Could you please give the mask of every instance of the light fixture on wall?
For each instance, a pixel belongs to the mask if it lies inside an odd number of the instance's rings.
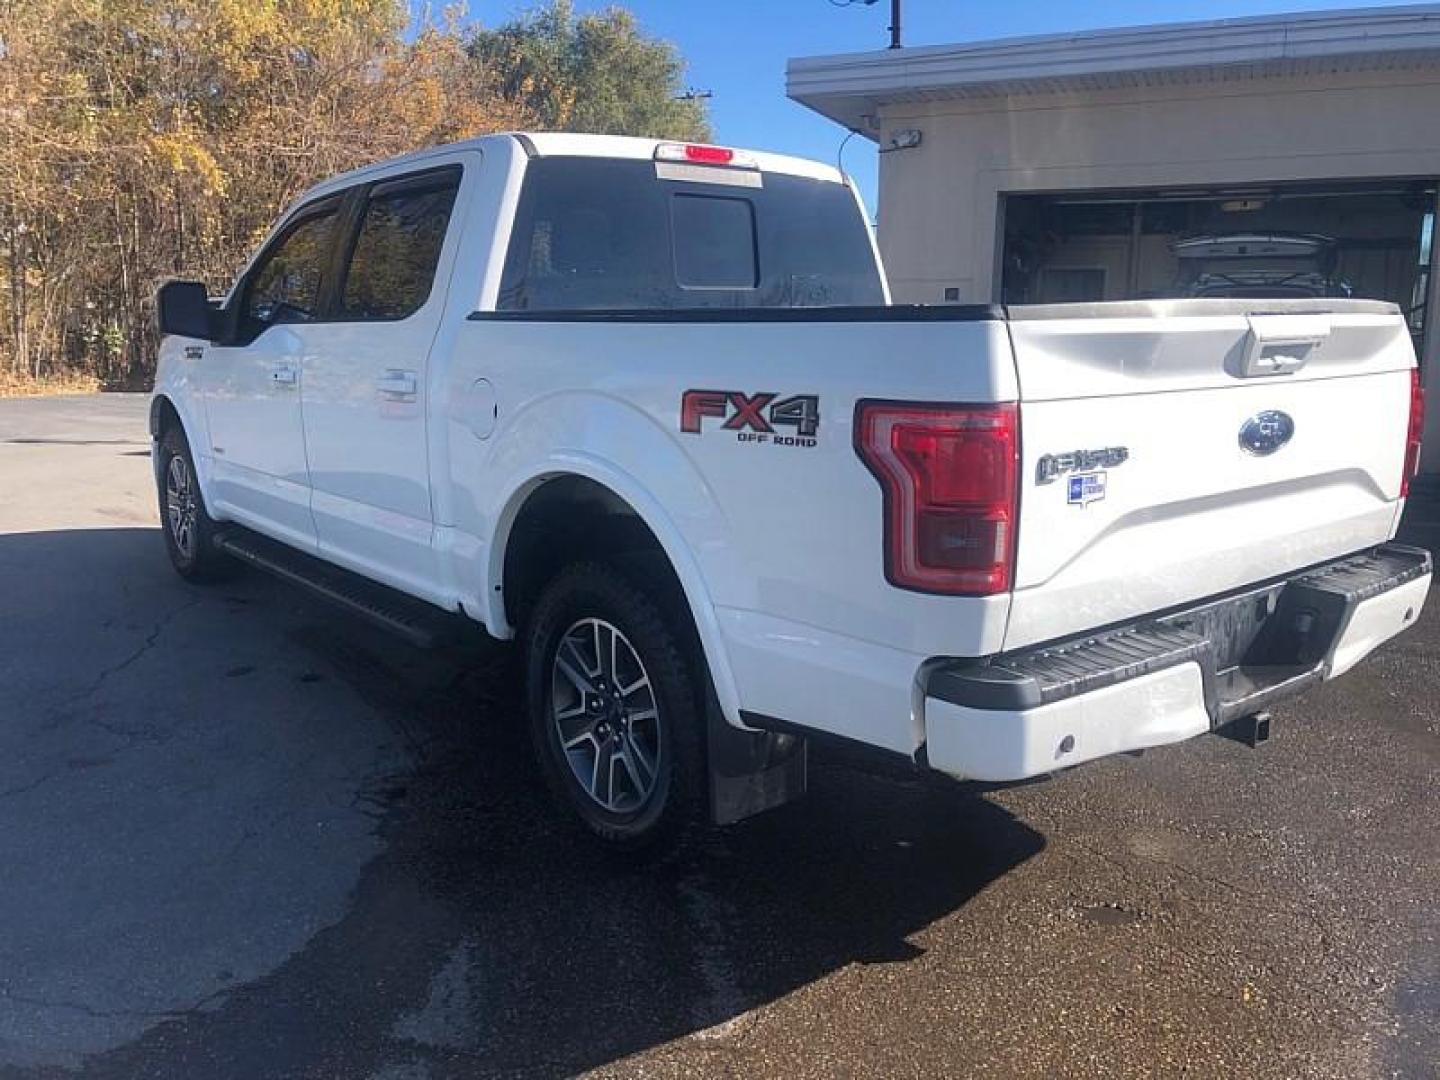
[[[878,153],[886,153],[917,148],[923,143],[923,132],[919,129],[909,128],[894,131],[890,133],[886,146],[880,149]]]

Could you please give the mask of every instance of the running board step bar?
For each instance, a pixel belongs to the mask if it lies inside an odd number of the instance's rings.
[[[372,624],[396,634],[422,650],[434,648],[460,637],[462,618],[400,592],[243,528],[229,527],[215,538],[215,547],[233,557],[298,586],[349,611]]]

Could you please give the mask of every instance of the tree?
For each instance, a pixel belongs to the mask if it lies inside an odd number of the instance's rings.
[[[494,73],[468,57],[457,22],[423,25],[409,38],[404,0],[0,0],[0,361],[37,376],[67,367],[87,370],[114,384],[143,382],[153,351],[151,299],[157,282],[177,273],[204,279],[219,291],[229,282],[282,206],[324,176],[419,147],[528,123],[527,110],[501,93]]]
[[[703,140],[708,134],[702,103],[674,101],[683,65],[672,45],[646,37],[623,9],[578,18],[564,1],[493,31],[468,29],[454,12],[411,26],[406,0],[0,0],[0,367],[32,376],[79,370],[113,384],[144,385],[154,353],[152,296],[158,283],[174,274],[203,279],[217,292],[225,289],[282,207],[320,178],[411,150],[498,130],[540,126]]]
[[[576,17],[571,0],[552,0],[548,5],[494,29],[477,28],[470,37],[467,50],[476,62],[500,74],[502,93],[526,106],[546,129],[704,141],[711,137],[703,101],[680,100],[684,63],[676,48],[668,42],[646,36],[629,11],[618,7]]]

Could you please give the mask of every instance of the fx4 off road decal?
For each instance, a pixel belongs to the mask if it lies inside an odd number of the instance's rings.
[[[718,430],[735,432],[737,441],[747,443],[767,443],[784,446],[815,447],[820,417],[817,395],[793,395],[780,399],[777,393],[763,392],[752,395],[737,391],[687,390],[682,395],[680,426],[682,432],[700,435],[706,418],[719,421]],[[778,430],[783,428],[793,429],[793,433]]]

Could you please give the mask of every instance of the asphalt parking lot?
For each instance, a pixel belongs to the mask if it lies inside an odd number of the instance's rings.
[[[0,1077],[354,1077],[401,1080],[505,1074],[700,1075],[1431,1077],[1440,1075],[1440,609],[1349,676],[1277,711],[1273,741],[1257,751],[1219,738],[1081,768],[1044,783],[984,792],[817,755],[808,799],[718,835],[682,860],[641,871],[611,865],[549,817],[525,749],[511,660],[503,649],[417,653],[256,573],[218,587],[192,588],[170,573],[157,531],[142,397],[0,400]],[[1440,504],[1415,500],[1407,530],[1416,542],[1440,542]]]

